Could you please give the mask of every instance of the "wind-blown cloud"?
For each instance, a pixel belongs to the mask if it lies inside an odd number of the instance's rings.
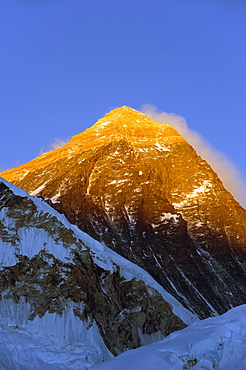
[[[49,151],[57,149],[65,145],[69,142],[70,138],[64,140],[64,139],[55,138],[49,145],[42,146],[42,147],[39,154],[46,153],[44,152],[49,152]]]
[[[217,174],[225,187],[244,208],[246,207],[246,184],[240,172],[226,155],[211,147],[211,145],[197,132],[189,128],[185,119],[181,116],[174,114],[175,113],[158,112],[156,107],[152,105],[143,105],[140,110],[153,120],[162,124],[168,124],[178,131],[196,151],[204,160],[206,160]]]
[[[64,139],[55,138],[53,142],[50,145],[50,146],[52,149],[56,149],[63,146],[67,144],[70,139],[62,140]]]

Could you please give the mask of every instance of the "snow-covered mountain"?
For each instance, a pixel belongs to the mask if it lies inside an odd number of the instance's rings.
[[[148,273],[69,223],[64,215],[60,214],[39,197],[33,197],[5,180],[0,178],[0,369],[85,369],[93,364],[109,359],[127,350],[159,340],[172,332],[183,328],[198,319],[161,287]]]
[[[172,334],[160,341],[141,348],[129,351],[111,360],[95,366],[91,366],[91,370],[121,370],[125,369],[130,370],[204,370],[246,370],[246,305],[242,305],[231,310],[221,316],[214,318],[209,318],[193,324],[187,328]]]
[[[174,129],[167,125],[162,125],[152,121],[145,115],[127,107],[121,107],[110,112],[91,127],[80,134],[73,137],[68,144],[49,153],[45,153],[28,163],[14,169],[3,172],[0,175],[34,195],[39,194],[57,210],[65,214],[68,220],[96,239],[146,270],[172,295],[201,318],[223,313],[233,307],[245,303],[246,295],[246,212],[226,190],[214,171]]]

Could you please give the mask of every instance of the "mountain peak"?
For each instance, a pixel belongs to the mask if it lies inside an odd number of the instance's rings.
[[[125,105],[122,106],[114,109],[112,109],[109,113],[108,111],[107,115],[114,114],[122,114],[133,113],[137,114],[141,113],[136,110],[132,108]]]
[[[166,128],[171,126],[166,124],[162,125],[152,120],[144,114],[136,110],[126,106],[121,107],[117,108],[110,111],[103,117],[96,122],[92,127],[97,127],[101,125],[106,126],[113,126],[129,128],[135,126],[140,128],[144,126],[152,126],[153,129],[159,127]]]
[[[75,136],[65,146],[44,154],[20,167],[0,173],[2,177],[27,191],[34,196],[39,194],[57,210],[65,215],[69,221],[126,258],[146,269],[169,293],[173,295],[187,308],[198,314],[200,318],[224,312],[231,307],[245,302],[246,292],[245,282],[246,276],[246,240],[245,231],[246,213],[225,189],[219,179],[206,162],[199,157],[194,150],[172,127],[155,122],[143,114],[127,107],[120,107],[110,112],[81,134]],[[23,220],[29,221],[28,214],[24,213]]]
[[[121,118],[126,119],[131,117],[133,120],[136,119],[144,119],[148,118],[147,116],[140,112],[134,109],[124,105],[118,108],[116,108],[110,111],[106,114],[104,118],[109,118],[114,119]]]
[[[127,127],[138,126],[139,128],[146,125],[146,123],[149,125],[156,126],[157,122],[152,121],[151,119],[144,114],[138,111],[126,106],[124,106],[114,109],[109,112],[103,117],[96,122],[94,126],[103,125],[115,126],[120,127]],[[167,127],[169,125],[163,125]]]
[[[88,150],[112,142],[118,141],[123,139],[129,142],[134,146],[140,147],[160,145],[168,145],[174,143],[186,141],[183,137],[179,135],[177,131],[167,124],[160,124],[152,120],[144,114],[126,106],[122,106],[107,113],[104,117],[100,119],[92,126],[80,134],[73,137],[71,141],[73,144],[82,145],[84,150]]]
[[[73,136],[71,140],[64,146],[49,152],[45,153],[29,162],[14,169],[11,169],[0,173],[1,176],[12,182],[23,178],[28,173],[34,171],[37,167],[42,168],[49,163],[65,158],[69,158],[87,151],[95,149],[107,144],[123,140],[129,143],[136,148],[144,148],[153,147],[162,150],[172,144],[186,141],[177,131],[167,124],[161,124],[153,121],[144,114],[126,106],[122,106],[107,113],[104,117],[99,119],[94,125],[77,135]]]

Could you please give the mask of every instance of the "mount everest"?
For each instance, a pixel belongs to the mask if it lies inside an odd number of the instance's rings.
[[[176,334],[162,339],[178,329],[180,338],[194,326],[204,324],[197,320],[221,314],[245,302],[246,254],[246,212],[224,188],[214,171],[173,128],[152,121],[146,116],[127,107],[122,107],[110,112],[87,130],[71,139],[64,147],[43,154],[27,164],[0,174],[4,178],[27,191],[30,195],[4,180],[0,181],[1,297],[2,352],[0,360],[6,368],[19,368],[37,363],[37,369],[44,360],[44,368],[76,368],[83,369],[124,352],[160,340],[167,344]],[[203,352],[180,349],[184,360],[169,360],[177,357],[165,343],[161,353],[160,367],[166,362],[171,369],[216,367],[226,369],[226,360],[221,354],[224,345],[235,351],[234,339],[229,343],[223,340],[217,350],[217,340],[211,347],[211,358],[202,355]],[[115,366],[133,353],[141,353],[140,348],[109,362]],[[234,319],[234,312],[243,312],[243,307],[232,309],[228,320]],[[242,320],[242,329],[238,335],[243,346],[244,325]],[[214,317],[215,326],[225,324]],[[244,360],[240,358],[237,366],[242,366]],[[195,347],[191,340],[190,347]]]

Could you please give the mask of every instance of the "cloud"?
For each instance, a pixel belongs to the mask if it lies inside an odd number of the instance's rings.
[[[65,145],[69,142],[70,138],[66,139],[63,139],[55,138],[50,144],[42,146],[39,153],[40,154],[54,150],[59,148]]]
[[[185,119],[181,116],[174,114],[175,113],[158,112],[156,107],[152,105],[143,105],[140,110],[153,120],[162,124],[168,124],[178,131],[196,151],[204,160],[206,160],[217,174],[227,190],[230,192],[239,203],[246,207],[246,183],[238,169],[226,155],[211,147],[211,145],[197,132],[189,128]]]
[[[50,145],[50,146],[52,149],[56,149],[63,146],[67,144],[70,139],[65,140],[57,138],[55,138],[53,142]]]

